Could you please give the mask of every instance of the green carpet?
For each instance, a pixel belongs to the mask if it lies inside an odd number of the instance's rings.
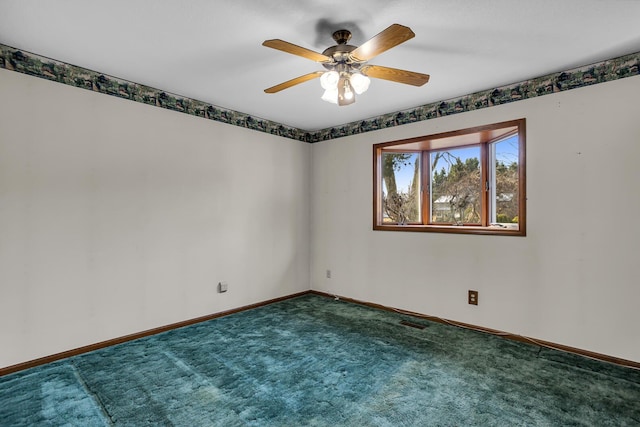
[[[375,426],[640,426],[640,371],[617,366],[480,333],[312,295],[307,295],[67,359],[0,378],[0,426],[13,426]],[[398,324],[404,319],[427,326],[423,330]]]

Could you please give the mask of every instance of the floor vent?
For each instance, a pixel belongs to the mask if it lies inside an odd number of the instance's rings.
[[[406,326],[418,329],[424,329],[427,327],[424,325],[415,323],[404,320],[400,321],[400,324]]]

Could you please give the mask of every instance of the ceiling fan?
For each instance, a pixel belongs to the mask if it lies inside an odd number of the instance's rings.
[[[275,93],[318,77],[325,92],[322,96],[323,100],[343,106],[355,103],[355,94],[360,94],[367,90],[370,82],[369,77],[381,79],[417,86],[421,86],[428,82],[429,75],[405,70],[366,64],[369,60],[386,51],[414,37],[413,31],[408,27],[397,24],[393,24],[358,47],[347,44],[351,37],[350,31],[342,29],[334,32],[332,36],[337,44],[328,48],[321,53],[278,39],[267,40],[261,45],[306,58],[322,64],[329,71],[317,71],[303,75],[266,89],[266,93]]]

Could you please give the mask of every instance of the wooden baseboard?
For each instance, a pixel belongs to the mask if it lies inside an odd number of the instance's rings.
[[[378,304],[312,290],[301,292],[204,316],[151,329],[85,346],[6,367],[0,369],[0,377],[6,375],[20,371],[82,354],[130,341],[225,316],[301,296],[311,294],[329,298],[338,298],[344,301],[386,311],[404,314],[418,318],[469,329],[502,337],[511,340],[576,354],[585,357],[640,370],[640,363],[599,353],[506,332],[465,323],[445,319],[420,313],[412,312]]]
[[[482,332],[498,336],[507,339],[574,354],[585,357],[626,367],[640,370],[640,362],[633,361],[590,351],[555,343],[548,341],[529,337],[484,327],[423,314],[358,300],[313,290],[312,289],[309,293],[330,298],[338,298],[344,301],[391,312],[405,314],[414,317]]]
[[[187,326],[259,307],[301,296],[309,294],[310,290],[297,293],[285,296],[216,313],[147,330],[81,347],[10,366],[4,368],[0,368],[0,377],[6,375],[20,371],[82,354],[130,341],[165,332],[175,329]]]

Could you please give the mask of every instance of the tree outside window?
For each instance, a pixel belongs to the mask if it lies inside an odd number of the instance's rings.
[[[416,153],[397,153],[391,152],[383,154],[383,208],[385,221],[394,223],[403,224],[420,221],[420,156]]]

